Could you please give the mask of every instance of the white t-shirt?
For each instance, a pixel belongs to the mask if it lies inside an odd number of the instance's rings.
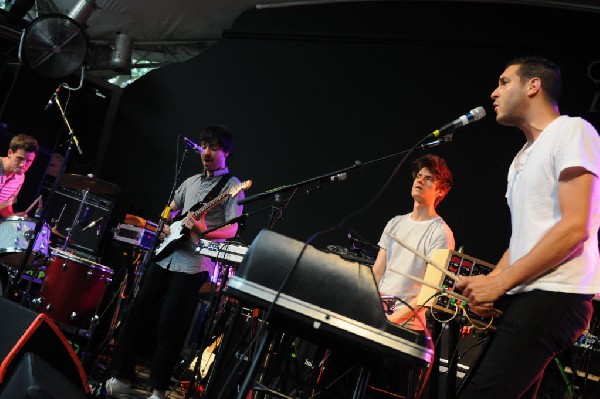
[[[509,168],[506,197],[511,211],[512,227],[512,235],[510,241],[510,265],[527,254],[553,226],[557,224],[561,217],[558,199],[558,185],[560,172],[569,167],[580,166],[600,177],[600,137],[592,125],[583,119],[576,117],[560,116],[547,126],[529,148],[520,151],[521,156],[516,156]],[[517,286],[507,293],[511,294],[539,289],[551,291],[586,294],[594,294],[600,292],[600,264],[597,233],[600,225],[600,183],[597,179],[592,196],[589,230],[589,239],[585,242],[583,251],[548,273],[531,282]]]
[[[408,303],[420,294],[421,284],[399,273],[399,272],[423,279],[426,271],[426,262],[389,237],[386,232],[396,237],[425,256],[429,257],[434,249],[454,249],[454,240],[453,233],[441,217],[422,222],[413,221],[408,214],[394,217],[388,222],[380,239],[379,246],[386,251],[386,268],[379,285],[379,291],[384,295],[391,295],[401,298]]]

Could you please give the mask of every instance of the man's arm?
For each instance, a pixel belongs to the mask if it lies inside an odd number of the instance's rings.
[[[380,248],[377,256],[372,268],[376,283],[379,286],[382,277],[386,269],[387,257],[387,252],[384,248]]]
[[[171,201],[170,205],[169,206],[169,215],[163,226],[162,232],[160,233],[159,238],[162,240],[167,236],[170,234],[170,228],[169,226],[170,224],[180,211],[178,207],[174,201]]]
[[[507,249],[506,250],[501,258],[497,263],[493,270],[488,274],[492,276],[497,275],[509,265],[510,255],[510,251],[511,250]]]
[[[499,297],[517,285],[530,281],[561,264],[580,249],[588,237],[588,226],[590,219],[590,213],[592,194],[598,181],[598,177],[581,167],[572,167],[562,171],[559,178],[558,191],[558,196],[561,218],[558,223],[547,232],[528,254],[519,259],[510,267],[504,267],[508,262],[508,251],[503,257],[500,264],[500,271],[486,276],[479,276],[471,278],[464,278],[462,282],[457,283],[457,288],[462,289],[465,296],[469,297],[471,304],[485,306],[489,305]]]
[[[418,306],[418,298],[416,297],[407,304],[411,307],[404,306],[387,316],[388,320],[393,323],[398,324],[405,322],[419,312],[420,308]]]
[[[4,218],[14,215],[14,210],[13,212],[12,204],[8,204],[6,205],[0,209],[0,215],[3,219]]]

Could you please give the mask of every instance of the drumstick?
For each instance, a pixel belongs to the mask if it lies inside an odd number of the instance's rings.
[[[37,197],[33,202],[24,212],[24,214],[28,214],[31,209],[42,199],[42,195],[41,195]]]
[[[435,262],[431,259],[424,255],[420,254],[417,250],[413,248],[396,237],[385,231],[385,234],[414,254],[418,257],[424,260],[433,266],[441,272],[455,281],[459,281],[461,278],[457,275],[450,272],[445,268],[440,266]]]

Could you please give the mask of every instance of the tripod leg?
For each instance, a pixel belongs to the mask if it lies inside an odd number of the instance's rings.
[[[235,334],[243,330],[242,326],[238,326],[241,320],[241,305],[238,303],[234,303],[229,312],[225,325],[225,332],[214,361],[213,367],[208,376],[204,393],[202,398],[210,398],[212,394],[214,398],[219,398],[218,394],[215,394],[222,384],[217,384],[216,379],[230,376],[229,380],[237,367],[235,349],[240,346],[241,339],[236,339]],[[239,359],[240,363],[244,359]],[[233,367],[227,367],[233,365]]]
[[[370,371],[363,367],[360,366],[358,379],[356,384],[352,398],[355,399],[363,399],[367,388],[370,377]]]
[[[240,389],[237,399],[242,399],[246,396],[249,389],[250,384],[253,379],[255,375],[261,358],[263,354],[267,343],[271,337],[271,334],[267,330],[263,330],[263,332],[260,337],[251,363],[249,368],[246,372],[246,375]]]

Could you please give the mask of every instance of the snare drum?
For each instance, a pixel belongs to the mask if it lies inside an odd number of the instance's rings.
[[[58,249],[52,248],[51,260],[46,269],[46,275],[40,293],[40,306],[39,311],[47,314],[52,320],[83,329],[90,329],[90,324],[97,311],[105,293],[106,287],[112,280],[113,271],[109,268],[97,263],[76,256],[67,252]]]
[[[0,221],[0,262],[10,267],[19,267],[23,259],[24,253],[27,249],[30,241],[34,238],[35,227],[37,223],[37,219],[17,216],[10,216]],[[50,235],[50,228],[44,223],[35,241],[31,255],[26,264],[31,264],[36,256],[48,257],[48,247]]]

